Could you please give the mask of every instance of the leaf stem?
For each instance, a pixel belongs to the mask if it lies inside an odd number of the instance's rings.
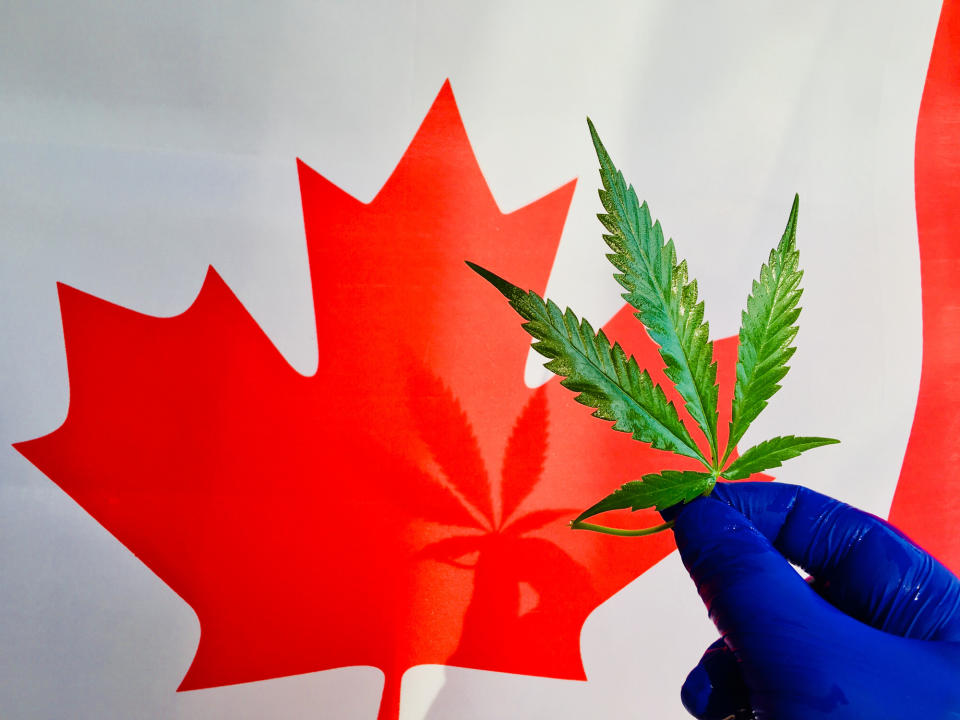
[[[570,527],[575,530],[582,529],[610,535],[629,537],[643,536],[650,535],[673,528],[674,522],[670,521],[656,526],[646,528],[634,529],[613,528],[580,521],[571,523]]]

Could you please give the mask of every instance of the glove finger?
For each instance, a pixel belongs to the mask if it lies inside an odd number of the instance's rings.
[[[738,649],[739,639],[748,634],[763,643],[764,632],[777,636],[784,628],[796,628],[799,617],[814,622],[814,616],[826,607],[765,535],[761,532],[736,508],[712,495],[694,501],[682,507],[674,518],[674,534],[681,557],[714,622],[724,637],[732,634],[738,638],[732,649]]]
[[[681,700],[688,712],[699,720],[727,720],[731,718],[738,720],[748,720],[754,716],[750,707],[747,688],[735,657],[721,638],[709,646],[698,664],[689,674],[681,689]]]
[[[844,612],[876,628],[901,636],[929,640],[960,640],[960,581],[942,565],[883,520],[807,488],[777,483],[725,483],[717,486],[712,495],[740,511],[788,559],[812,575],[817,592],[826,600]]]
[[[691,502],[680,509],[674,520],[675,539],[682,559],[714,623],[737,660],[745,683],[750,690],[753,707],[771,717],[782,707],[782,698],[795,693],[798,685],[814,687],[813,693],[822,693],[822,661],[834,653],[838,631],[847,642],[850,633],[866,627],[847,618],[817,594],[764,535],[736,508],[711,495]],[[837,626],[841,619],[850,626]]]

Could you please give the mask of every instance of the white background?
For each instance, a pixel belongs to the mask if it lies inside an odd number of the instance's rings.
[[[225,3],[0,2],[0,581],[0,718],[375,718],[383,676],[372,668],[354,668],[188,693],[174,692],[194,653],[200,627],[191,609],[8,444],[48,433],[64,420],[69,397],[56,280],[143,312],[172,316],[189,306],[212,263],[295,368],[309,374],[318,360],[294,157],[298,157],[364,202],[371,199],[393,169],[445,79],[449,77],[481,167],[503,212],[517,209],[576,176],[578,184],[548,292],[600,324],[621,302],[599,246],[595,165],[583,118],[590,113],[613,156],[676,240],[700,285],[715,338],[735,334],[750,280],[781,233],[794,191],[801,194],[799,245],[806,277],[798,352],[788,382],[747,438],[792,432],[840,437],[843,443],[788,464],[777,478],[809,485],[883,515],[889,508],[915,405],[920,363],[919,263],[913,197],[913,146],[916,118],[940,3],[879,1],[701,3],[688,0],[575,3],[328,2]],[[428,666],[405,674],[401,714],[406,719],[632,717],[683,718],[678,687],[714,633],[677,559],[673,555],[596,610],[581,634],[587,684]],[[527,382],[541,382],[543,372],[531,364]]]

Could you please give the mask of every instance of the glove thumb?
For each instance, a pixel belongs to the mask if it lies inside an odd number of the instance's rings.
[[[745,634],[768,633],[780,634],[778,628],[789,628],[793,636],[800,630],[796,625],[821,609],[824,603],[763,533],[757,529],[747,517],[730,505],[711,496],[697,500],[679,509],[675,518],[674,532],[681,557],[713,621],[725,638],[735,640]]]

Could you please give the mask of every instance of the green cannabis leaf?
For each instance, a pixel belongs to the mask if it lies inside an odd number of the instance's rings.
[[[566,377],[560,384],[578,394],[575,399],[582,404],[595,408],[594,416],[615,422],[613,429],[632,433],[636,439],[649,443],[654,447],[701,460],[709,469],[709,462],[702,455],[678,415],[675,406],[667,400],[662,389],[654,384],[648,372],[640,369],[632,356],[628,358],[619,344],[611,345],[602,331],[595,332],[586,320],[579,320],[571,310],[561,311],[553,301],[545,301],[533,292],[525,292],[490,271],[468,262],[469,266],[492,284],[509,300],[510,304],[527,322],[522,327],[537,340],[532,347],[550,360],[545,366],[555,374]]]
[[[625,484],[613,493],[580,514],[572,523],[584,529],[593,529],[600,526],[590,526],[582,522],[595,515],[611,510],[630,508],[634,510],[652,507],[661,510],[680,503],[686,503],[701,495],[709,492],[716,483],[716,478],[708,472],[665,470],[660,473],[644,475],[640,481],[632,481]],[[650,534],[648,528],[640,531],[624,531],[630,534]]]
[[[669,528],[671,523],[635,530],[616,529],[584,522],[595,515],[614,509],[668,508],[710,493],[718,479],[737,480],[777,466],[809,449],[838,442],[832,438],[784,436],[760,442],[726,466],[736,444],[779,388],[794,353],[802,275],[795,241],[799,200],[795,197],[784,234],[755,279],[741,321],[736,379],[727,444],[723,451],[718,447],[717,368],[696,280],[689,278],[686,260],[678,261],[673,239],[665,240],[661,226],[612,162],[591,121],[587,121],[600,165],[602,214],[597,215],[607,232],[602,237],[613,252],[607,256],[617,271],[614,276],[626,292],[622,294],[657,345],[666,366],[664,372],[682,398],[684,406],[704,436],[710,453],[705,454],[693,439],[661,387],[616,343],[611,344],[602,331],[595,332],[589,322],[530,291],[525,291],[472,262],[466,263],[499,290],[525,321],[523,328],[536,340],[532,347],[550,360],[544,366],[564,379],[560,383],[577,394],[576,401],[596,409],[593,416],[614,422],[613,429],[629,433],[652,447],[699,460],[708,472],[666,470],[629,482],[579,515],[570,526],[618,535],[646,535]]]
[[[780,466],[783,461],[797,456],[806,450],[825,445],[838,443],[840,441],[830,438],[785,436],[772,438],[752,447],[731,464],[721,475],[724,479],[733,480],[745,479],[754,473]]]
[[[716,364],[712,362],[713,345],[709,338],[709,324],[703,321],[704,303],[698,301],[697,282],[693,280],[688,281],[686,260],[678,264],[672,239],[665,242],[659,221],[652,223],[647,203],[639,204],[636,194],[613,164],[592,123],[588,118],[588,124],[601,167],[600,172],[604,189],[598,193],[607,213],[597,216],[609,233],[602,236],[613,253],[606,256],[618,271],[613,277],[628,291],[622,295],[632,307],[652,338],[660,347],[660,353],[667,366],[665,372],[685,401],[685,406],[708,440],[712,453],[716,456],[717,401]]]
[[[728,444],[724,462],[750,424],[766,406],[769,399],[780,387],[777,383],[785,376],[789,368],[786,363],[796,350],[791,344],[798,331],[797,320],[801,311],[797,305],[803,290],[799,286],[803,273],[798,267],[800,255],[796,249],[796,230],[799,200],[795,197],[785,231],[779,244],[770,253],[768,263],[761,267],[760,276],[752,285],[752,293],[747,300],[747,307],[741,316],[735,388]]]

